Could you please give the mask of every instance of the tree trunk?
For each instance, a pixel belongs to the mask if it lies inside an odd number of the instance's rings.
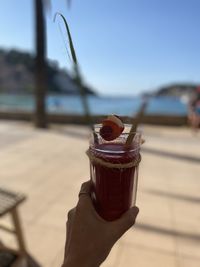
[[[46,58],[46,27],[44,14],[44,10],[43,1],[41,0],[34,0],[35,10],[35,48],[36,52],[35,65],[35,98],[36,102],[34,118],[34,122],[36,127],[41,128],[46,128],[47,126],[46,111],[45,102],[45,98],[47,90],[47,81]]]

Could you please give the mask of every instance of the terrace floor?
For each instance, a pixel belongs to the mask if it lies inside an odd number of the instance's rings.
[[[195,135],[185,128],[179,128],[142,126],[146,141],[142,151],[142,163],[140,164],[139,187],[137,202],[140,210],[136,225],[116,244],[107,260],[102,266],[111,267],[198,267],[200,260],[200,193],[200,135]],[[77,196],[81,183],[87,180],[89,176],[88,160],[85,154],[88,144],[88,132],[86,128],[78,126],[53,126],[48,130],[36,130],[29,124],[21,122],[14,122],[0,121],[0,186],[26,193],[29,199],[22,205],[20,209],[26,241],[30,254],[44,267],[60,267],[62,262],[65,237],[65,225],[67,213],[77,202]],[[1,232],[1,237],[7,244],[14,245],[12,237]],[[5,217],[4,223],[9,224],[9,218]]]

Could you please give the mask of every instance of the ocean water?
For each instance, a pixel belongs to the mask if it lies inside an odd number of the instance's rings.
[[[142,101],[140,97],[103,97],[89,96],[88,101],[91,113],[96,115],[100,114],[104,115],[111,114],[125,115],[130,116],[136,113],[140,106]],[[175,115],[187,115],[187,105],[178,98],[172,97],[153,97],[149,99],[147,110],[146,113],[148,114]],[[81,100],[79,96],[71,96],[49,95],[46,100],[47,109],[49,113],[76,114],[83,114],[83,108]],[[21,111],[34,111],[35,102],[33,96],[27,95],[16,95],[0,94],[0,110]]]

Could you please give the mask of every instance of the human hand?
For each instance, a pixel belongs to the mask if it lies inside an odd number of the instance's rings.
[[[101,218],[96,211],[92,203],[90,196],[90,188],[91,184],[89,180],[88,182],[82,184],[81,189],[79,195],[79,199],[78,203],[76,207],[69,211],[68,215],[67,228],[67,235],[65,247],[65,255],[64,260],[63,267],[96,267],[100,265],[107,257],[111,249],[115,243],[135,222],[139,209],[136,207],[131,208],[123,215],[118,219],[112,222],[108,222]]]

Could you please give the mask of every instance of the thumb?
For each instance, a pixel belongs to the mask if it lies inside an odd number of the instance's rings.
[[[119,238],[132,226],[134,225],[136,218],[139,212],[139,208],[135,206],[135,207],[130,208],[127,212],[123,214],[121,218],[112,223],[116,224],[114,226],[116,233],[116,234],[118,237]]]

